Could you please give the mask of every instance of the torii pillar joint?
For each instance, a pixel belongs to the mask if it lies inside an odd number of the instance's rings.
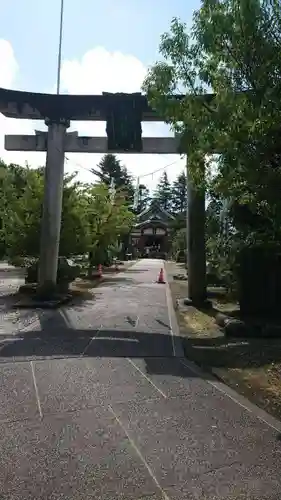
[[[43,209],[41,225],[40,259],[39,266],[39,285],[42,290],[51,290],[55,288],[57,276],[60,236],[63,189],[64,167],[64,160],[66,133],[67,129],[70,125],[70,121],[62,118],[51,119],[47,118],[45,122],[48,127],[47,140],[47,149],[45,173],[44,194]]]
[[[209,305],[207,298],[206,262],[205,235],[205,192],[203,188],[197,188],[189,174],[187,166],[187,242],[187,261],[188,283],[188,297],[184,301],[185,305],[204,306]]]

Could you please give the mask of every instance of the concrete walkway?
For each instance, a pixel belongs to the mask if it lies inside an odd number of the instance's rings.
[[[96,298],[79,307],[67,307],[44,318],[36,329],[27,331],[23,338],[7,342],[1,347],[0,432],[0,498],[7,500],[108,499],[165,500],[276,500],[281,498],[280,468],[281,464],[281,444],[278,431],[265,423],[254,409],[250,412],[240,399],[225,393],[224,386],[203,378],[182,357],[180,339],[177,334],[167,286],[155,284],[162,262],[143,259],[127,271],[104,283],[96,292]]]

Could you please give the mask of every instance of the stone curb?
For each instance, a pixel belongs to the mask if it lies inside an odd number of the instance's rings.
[[[178,358],[180,357],[184,357],[184,351],[182,343],[180,336],[180,331],[175,310],[173,302],[172,295],[169,283],[168,275],[166,267],[164,262],[163,269],[164,267],[164,273],[166,285],[166,299],[169,319],[173,344],[173,351],[174,356]]]

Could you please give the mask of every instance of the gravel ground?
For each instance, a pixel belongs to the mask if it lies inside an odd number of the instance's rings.
[[[0,341],[5,337],[14,335],[18,333],[22,330],[32,326],[37,327],[43,312],[34,311],[30,310],[26,311],[18,309],[19,310],[10,308],[14,302],[13,294],[15,294],[20,286],[24,283],[24,279],[25,275],[23,270],[14,268],[14,267],[2,262],[0,266]]]

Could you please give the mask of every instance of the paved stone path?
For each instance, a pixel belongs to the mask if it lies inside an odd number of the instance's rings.
[[[281,498],[281,444],[278,431],[265,423],[254,409],[250,412],[235,395],[225,394],[224,386],[200,376],[182,357],[180,340],[177,333],[167,287],[155,283],[161,262],[143,259],[127,271],[109,280],[96,290],[96,298],[78,307],[68,307],[44,317],[21,338],[3,343],[0,353],[1,387],[0,392],[0,498],[7,500],[55,500],[59,499],[108,500],[200,500],[277,500]]]

